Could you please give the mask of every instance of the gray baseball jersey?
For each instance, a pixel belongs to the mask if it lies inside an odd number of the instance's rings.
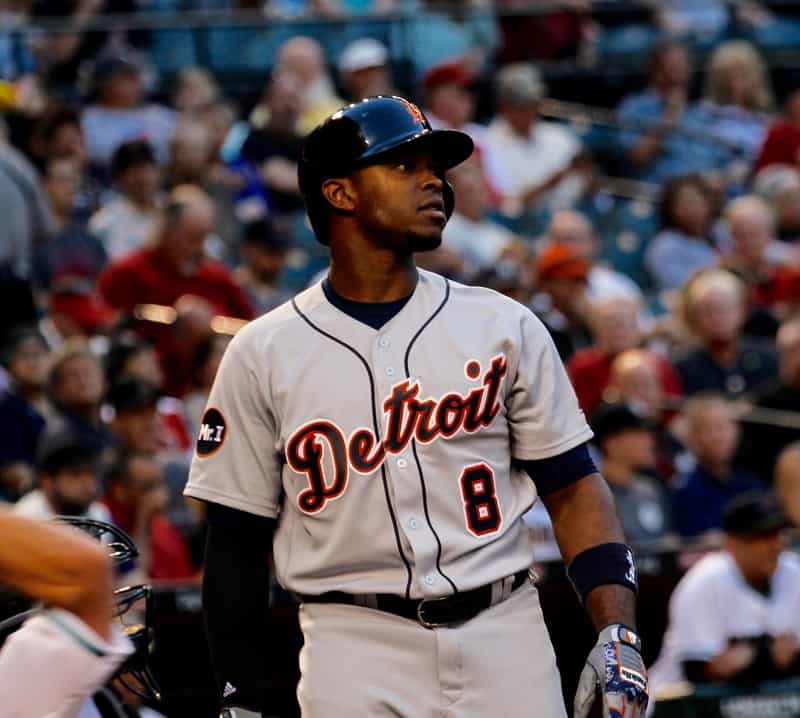
[[[286,589],[307,595],[335,590],[356,593],[391,593],[416,598],[439,596],[480,586],[527,568],[533,555],[529,532],[521,518],[536,499],[534,482],[511,461],[540,459],[558,455],[590,439],[591,433],[547,331],[527,308],[491,290],[460,285],[421,269],[415,292],[401,311],[377,331],[345,314],[328,302],[320,283],[242,329],[228,346],[209,398],[185,494],[279,520],[273,546],[277,578]]]

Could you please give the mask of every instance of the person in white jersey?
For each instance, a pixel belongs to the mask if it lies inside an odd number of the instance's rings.
[[[74,529],[16,515],[4,508],[0,508],[0,583],[44,604],[43,609],[30,618],[6,640],[0,652],[0,714],[5,718],[76,718],[89,699],[133,651],[133,646],[113,617],[112,570],[107,551],[97,542]]]
[[[692,567],[677,585],[669,601],[669,623],[661,653],[651,670],[653,696],[668,693],[671,687],[683,683],[739,681],[754,682],[800,674],[800,557],[786,549],[785,529],[789,524],[776,498],[772,494],[748,492],[733,499],[726,507],[723,517],[724,548],[707,555]]]
[[[266,617],[269,548],[279,583],[301,600],[300,621],[304,636],[298,697],[303,718],[346,716],[562,718],[566,715],[554,654],[528,570],[532,559],[531,537],[521,518],[539,495],[547,507],[572,580],[599,633],[578,687],[575,716],[585,717],[599,692],[605,717],[624,718],[642,715],[647,701],[647,680],[635,627],[636,569],[614,511],[613,498],[585,448],[592,435],[546,329],[524,306],[491,290],[460,285],[415,267],[414,253],[437,248],[455,200],[444,173],[470,156],[473,142],[462,132],[433,129],[417,106],[399,97],[372,97],[339,110],[308,136],[299,166],[299,182],[316,237],[331,249],[330,275],[282,306],[244,327],[229,344],[211,390],[185,494],[208,503],[209,528],[203,587],[209,642],[227,716],[265,715],[270,698]]]

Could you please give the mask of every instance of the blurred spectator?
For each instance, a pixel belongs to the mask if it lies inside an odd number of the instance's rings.
[[[667,493],[653,476],[656,470],[656,426],[638,415],[626,404],[610,404],[599,409],[592,418],[591,425],[595,443],[600,451],[602,459],[600,469],[612,492],[626,539],[634,545],[664,538],[671,530],[671,509]]]
[[[506,258],[488,267],[471,278],[470,283],[477,286],[482,286],[492,289],[509,297],[520,303],[527,305],[531,298],[532,290],[532,276],[528,268],[517,260],[512,258]]]
[[[650,85],[643,91],[625,97],[616,112],[622,126],[619,138],[633,177],[653,183],[661,184],[677,176],[691,172],[707,170],[713,167],[711,148],[705,148],[699,137],[692,133],[686,122],[692,68],[689,54],[685,46],[672,40],[657,46],[650,56]]]
[[[299,76],[291,72],[286,71],[273,74],[267,86],[263,100],[254,110],[250,119],[250,131],[241,148],[241,157],[256,167],[260,178],[268,190],[268,201],[272,209],[278,212],[292,212],[302,207],[297,180],[297,168],[303,139],[298,127],[300,123],[303,103],[302,92],[302,82]],[[249,215],[247,219],[256,219]],[[267,210],[263,207],[262,214]]]
[[[8,384],[0,393],[0,423],[4,428],[6,439],[0,448],[0,465],[23,463],[31,467],[34,463],[37,444],[48,419],[55,412],[46,394],[47,379],[50,368],[50,353],[43,336],[33,327],[20,327],[4,337],[2,348],[2,366],[8,376]]]
[[[777,165],[800,166],[800,90],[794,90],[785,101],[785,116],[770,126],[763,144],[754,165],[754,170],[759,171],[766,167]]]
[[[136,452],[154,455],[161,449],[160,442],[157,408],[159,393],[158,387],[138,378],[130,377],[120,378],[112,384],[105,399],[115,413],[110,422],[110,428],[117,441],[117,449],[126,452]]]
[[[595,301],[615,297],[623,297],[638,302],[643,303],[642,292],[636,283],[624,274],[602,264],[598,260],[601,245],[600,241],[587,217],[578,211],[565,209],[557,211],[553,216],[545,236],[546,241],[571,244],[591,265],[588,280],[588,295],[591,301]]]
[[[112,336],[108,349],[105,355],[105,373],[109,385],[118,380],[131,377],[147,382],[161,389],[163,384],[164,377],[158,360],[158,356],[152,344],[138,335],[133,330],[127,329]]]
[[[721,266],[731,270],[747,285],[750,294],[749,301],[752,309],[770,309],[783,300],[783,279],[789,270],[783,267],[791,257],[791,249],[775,239],[774,216],[768,204],[758,196],[750,195],[736,198],[726,207],[724,215],[733,242],[731,248],[722,257]],[[767,325],[763,331],[756,332],[752,315],[747,327],[747,333],[773,337],[778,321],[762,310],[764,316],[756,319],[760,325]]]
[[[39,248],[35,255],[34,266],[34,277],[38,286],[46,290],[54,289],[69,290],[82,294],[93,293],[96,280],[107,261],[106,250],[98,238],[89,231],[86,222],[88,218],[76,213],[76,198],[80,188],[81,176],[79,167],[74,159],[54,157],[46,163],[43,184],[52,208],[57,229],[55,236]]]
[[[22,31],[25,26],[29,21],[31,2],[11,0],[0,4],[0,80],[15,80],[23,76],[32,74],[36,69],[34,52],[31,43],[31,35]]]
[[[797,169],[786,166],[772,166],[760,171],[754,181],[754,191],[768,202],[775,215],[777,238],[786,242],[794,242],[800,239],[800,173]]]
[[[540,293],[533,298],[532,307],[551,334],[561,359],[566,362],[577,350],[590,345],[592,340],[589,324],[589,304],[587,293],[590,263],[569,244],[553,243],[546,247],[538,256],[536,262],[536,274]]]
[[[725,0],[707,0],[701,4],[696,3],[691,0],[663,0],[656,4],[658,8],[656,18],[659,25],[664,31],[672,35],[681,36],[691,36],[697,40],[702,39],[706,41],[719,37],[729,24],[729,11]]]
[[[30,284],[33,254],[37,246],[51,237],[55,230],[55,225],[46,195],[41,187],[36,170],[25,157],[8,143],[0,126],[0,215],[5,219],[0,225],[0,301],[4,308],[0,322],[0,331],[21,323],[26,323],[35,319],[36,315]]]
[[[776,375],[778,368],[774,351],[743,337],[742,331],[746,317],[747,303],[747,289],[736,276],[726,270],[712,269],[696,273],[683,289],[680,310],[683,320],[697,342],[697,347],[675,363],[687,396],[705,390],[713,390],[737,397],[757,389]]]
[[[682,396],[682,386],[679,378],[673,367],[660,355],[646,349],[635,348],[620,352],[611,363],[608,380],[602,396],[603,401],[609,403],[624,402],[633,407],[637,413],[661,424],[667,423],[674,413],[675,406]]]
[[[740,453],[742,461],[768,483],[772,480],[776,457],[785,446],[800,439],[800,363],[800,318],[793,318],[786,321],[779,329],[776,340],[780,367],[779,375],[762,388],[752,399],[754,409],[776,410],[780,412],[790,412],[786,416],[790,421],[782,421],[779,413],[777,421],[773,421],[768,410],[760,417],[756,414],[757,421],[748,421],[745,414],[746,429],[743,434],[743,445]]]
[[[121,453],[105,474],[106,491],[103,501],[110,511],[112,520],[130,535],[139,550],[139,567],[148,579],[185,579],[193,577],[196,572],[191,563],[188,547],[182,534],[165,515],[168,502],[168,492],[163,476],[163,470],[149,452]]]
[[[235,124],[238,116],[238,110],[234,103],[226,99],[218,99],[198,111],[197,118],[204,123],[210,135],[211,155],[212,160],[215,164],[214,173],[222,166],[223,156],[223,149],[225,141]]]
[[[209,394],[219,365],[230,338],[224,335],[213,335],[199,346],[193,359],[191,371],[191,386],[183,401],[185,413],[190,435],[196,437],[199,431],[203,414],[206,408]]]
[[[140,248],[148,243],[155,231],[159,214],[161,173],[151,145],[145,140],[134,140],[123,143],[115,150],[111,164],[111,176],[118,194],[101,208],[90,220],[90,230],[99,237],[111,259],[116,259]]]
[[[244,231],[240,250],[242,262],[233,273],[234,279],[244,292],[257,313],[263,314],[279,306],[290,299],[292,295],[281,281],[288,252],[291,246],[291,237],[266,219],[261,219],[247,225]]]
[[[68,431],[46,436],[38,449],[36,467],[36,488],[22,497],[14,506],[14,511],[20,515],[43,520],[48,520],[61,515],[86,517],[107,522],[110,517],[106,508],[96,500],[99,496],[100,490],[98,455],[96,449]]]
[[[712,230],[716,213],[715,198],[708,184],[698,175],[686,175],[672,180],[664,187],[661,200],[661,231],[654,237],[645,253],[645,265],[657,289],[677,289],[697,270],[717,264],[719,253],[712,240]]]
[[[794,528],[800,528],[800,443],[796,442],[785,447],[777,457],[774,479],[774,490],[783,508]]]
[[[696,536],[722,527],[723,508],[729,500],[745,492],[762,490],[763,486],[753,474],[733,463],[740,437],[734,405],[722,395],[708,393],[687,399],[682,412],[686,430],[685,442],[697,463],[694,469],[678,476],[673,481],[673,503],[676,529],[683,536]]]
[[[717,140],[726,150],[724,164],[720,167],[728,172],[727,180],[738,184],[744,180],[765,138],[773,103],[772,92],[764,63],[755,47],[740,39],[719,44],[712,53],[706,67],[706,85],[703,99],[688,112],[687,120],[694,128],[701,129]]]
[[[79,114],[70,108],[56,108],[41,119],[35,126],[31,140],[31,152],[39,169],[43,171],[48,161],[55,159],[71,159],[75,164],[81,180],[75,198],[74,211],[76,215],[87,218],[100,207],[100,185],[89,173],[89,158],[81,127]]]
[[[104,169],[108,166],[116,150],[121,144],[136,139],[147,139],[160,163],[166,161],[169,140],[176,122],[175,111],[161,105],[146,103],[141,67],[128,58],[118,55],[111,55],[97,59],[92,78],[93,102],[86,107],[82,116],[82,126],[90,158],[93,163]]]
[[[398,91],[394,88],[389,53],[385,45],[374,38],[365,37],[353,41],[343,49],[338,61],[338,69],[341,83],[348,100],[355,101],[368,97],[379,95],[398,95]]]
[[[581,158],[582,147],[578,138],[564,125],[544,121],[539,118],[538,107],[547,92],[539,72],[532,64],[516,63],[502,68],[497,74],[496,83],[497,116],[490,123],[486,136],[486,170],[491,186],[503,198],[502,211],[510,216],[517,216],[527,209],[544,204],[553,209],[568,207],[583,192],[585,184],[578,162]]]
[[[443,231],[442,249],[454,253],[460,264],[459,271],[463,277],[487,269],[506,257],[521,259],[524,255],[524,249],[519,239],[509,229],[490,218],[491,199],[484,175],[477,158],[474,156],[448,172],[448,178],[455,192],[455,210]]]
[[[113,438],[101,417],[101,410],[106,388],[105,378],[99,361],[84,339],[76,338],[68,340],[55,354],[49,377],[49,395],[58,413],[48,421],[48,433],[68,430],[84,444],[99,453],[113,444]]]
[[[287,72],[297,77],[300,84],[301,109],[297,124],[297,129],[303,137],[331,114],[347,103],[336,95],[333,83],[329,75],[322,48],[318,42],[312,38],[303,36],[296,36],[284,43],[279,50],[275,65],[274,74],[278,75]]]
[[[217,100],[220,95],[220,89],[215,79],[209,70],[203,67],[189,67],[181,70],[178,74],[172,98],[172,105],[181,114],[195,115]]]
[[[218,243],[217,258],[228,261],[234,261],[238,254],[238,247],[241,235],[241,226],[236,216],[233,193],[231,183],[214,171],[214,164],[212,158],[212,138],[206,125],[197,119],[185,119],[176,126],[170,146],[170,162],[168,170],[168,186],[175,186],[183,184],[194,184],[201,187],[208,193],[216,208],[216,224],[214,231]]]
[[[567,363],[567,369],[581,407],[587,416],[591,416],[602,400],[611,378],[612,366],[616,357],[640,345],[645,337],[639,321],[639,303],[625,297],[611,297],[591,303],[590,319],[593,341],[591,346],[576,351]],[[673,396],[680,395],[680,381],[675,371],[668,362],[655,354],[648,354],[648,359],[653,365],[661,391]]]
[[[462,62],[454,61],[433,66],[422,78],[422,88],[424,96],[425,114],[434,128],[457,129],[470,135],[483,162],[491,162],[492,158],[487,156],[486,137],[486,127],[474,122],[476,106],[475,86],[476,78],[472,70]]]
[[[132,314],[138,304],[154,304],[175,308],[179,316],[185,307],[187,312],[175,325],[153,322],[138,326],[139,331],[156,342],[166,379],[164,389],[167,394],[181,396],[188,380],[188,363],[198,341],[210,332],[209,323],[215,314],[245,319],[253,318],[252,307],[225,267],[205,256],[204,243],[215,224],[214,207],[205,191],[195,186],[180,186],[173,190],[161,227],[152,246],[145,247],[111,264],[100,277],[99,285],[100,293],[111,306]],[[195,298],[188,302],[187,296]]]
[[[751,685],[758,682],[797,674],[797,659],[800,652],[800,615],[797,610],[797,597],[800,590],[800,563],[795,555],[786,550],[785,528],[787,521],[775,498],[769,495],[745,495],[726,506],[723,526],[725,533],[723,549],[709,554],[693,565],[678,584],[669,601],[669,624],[660,656],[650,671],[652,694],[657,695],[675,683],[739,682]]]

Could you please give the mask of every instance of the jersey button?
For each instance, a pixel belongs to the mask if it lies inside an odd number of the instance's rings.
[[[415,518],[411,518],[409,521],[409,525],[408,523],[410,529],[415,530],[418,528],[418,522]]]
[[[406,468],[408,464],[407,460],[403,458],[399,458],[397,461],[397,466],[401,469],[402,469]]]
[[[435,579],[432,575],[428,575],[424,577],[424,582],[429,586],[434,584],[435,580]]]
[[[391,377],[395,375],[395,371],[394,367],[390,366],[385,368],[385,372],[387,376]]]
[[[378,342],[380,347],[383,348],[387,348],[391,345],[391,341],[386,337],[381,337]]]

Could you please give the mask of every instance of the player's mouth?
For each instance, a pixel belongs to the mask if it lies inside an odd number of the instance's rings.
[[[432,198],[419,206],[418,211],[435,218],[445,223],[447,219],[444,203],[441,198]]]

